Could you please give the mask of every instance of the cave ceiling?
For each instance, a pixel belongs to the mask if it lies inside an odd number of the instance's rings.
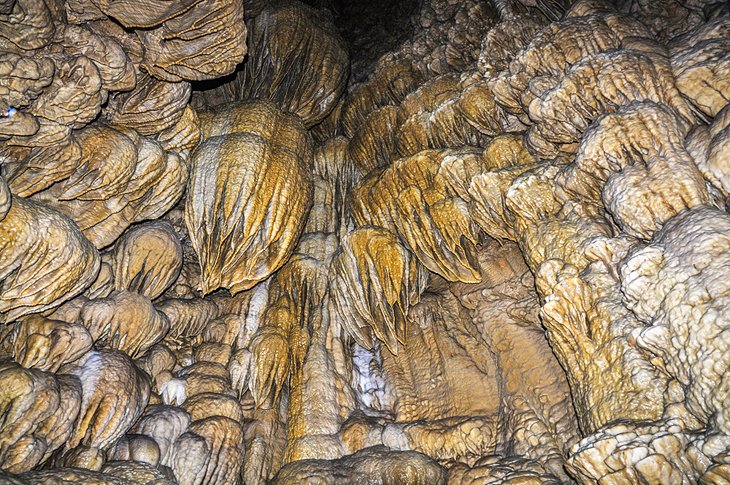
[[[0,484],[205,485],[730,484],[730,4],[721,0],[0,0]]]

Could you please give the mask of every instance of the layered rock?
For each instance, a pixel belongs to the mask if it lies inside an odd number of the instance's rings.
[[[261,2],[183,1],[0,0],[0,481],[11,483],[207,484],[320,483],[726,483],[730,476],[727,308],[730,229],[730,90],[728,8],[723,2],[564,0],[369,2],[351,6],[328,0]]]

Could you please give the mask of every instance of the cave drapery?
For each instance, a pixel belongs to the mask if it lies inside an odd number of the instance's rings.
[[[307,0],[0,0],[0,484],[216,485],[235,484],[729,484],[730,475],[730,5],[724,0]]]

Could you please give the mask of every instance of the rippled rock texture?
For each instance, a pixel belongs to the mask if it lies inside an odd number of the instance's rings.
[[[730,481],[730,11],[727,2],[711,0],[424,0],[353,2],[342,0],[119,0],[0,0],[0,483],[17,484],[461,484],[724,484]]]

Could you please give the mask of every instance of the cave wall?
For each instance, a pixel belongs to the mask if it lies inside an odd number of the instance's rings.
[[[730,215],[730,9],[725,1],[627,0],[408,0],[404,2],[167,0],[0,0],[0,483],[211,484],[730,483]]]

